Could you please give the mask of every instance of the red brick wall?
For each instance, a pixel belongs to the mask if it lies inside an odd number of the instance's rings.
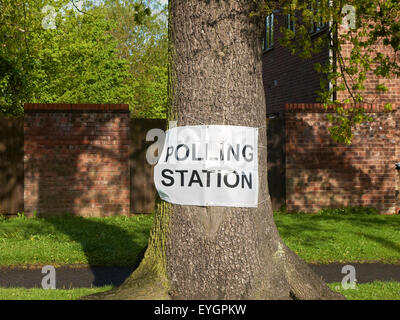
[[[384,104],[389,103],[396,106],[400,106],[400,78],[393,77],[390,79],[386,79],[377,76],[371,71],[366,74],[366,81],[364,82],[365,90],[360,92],[364,98],[366,103]],[[389,47],[383,45],[375,45],[376,52],[384,53],[386,55],[394,57],[394,52]],[[342,55],[346,60],[351,54],[352,46],[349,42],[342,45],[342,49],[341,51]],[[351,98],[347,91],[341,91],[337,93],[337,98],[342,101],[347,98]],[[388,91],[382,92],[375,89],[378,84],[384,84],[388,89]],[[347,80],[350,87],[352,84],[351,79],[347,76]],[[348,66],[347,61],[344,65]],[[342,30],[342,32],[347,32],[346,30]],[[372,66],[373,70],[376,66]]]
[[[282,114],[286,103],[316,103],[318,96],[315,91],[320,90],[320,79],[322,74],[316,72],[314,67],[317,62],[324,64],[328,61],[329,55],[328,47],[312,57],[312,59],[305,60],[290,54],[289,50],[279,44],[279,40],[282,36],[279,30],[282,27],[287,27],[287,17],[279,14],[275,14],[274,22],[274,45],[272,49],[263,53],[263,76],[267,107],[267,113],[278,113]],[[373,74],[373,72],[367,73],[367,79],[364,84],[366,88],[362,93],[366,103],[375,104],[380,104],[391,103],[395,106],[400,106],[400,78],[384,79]],[[349,56],[352,48],[351,43],[343,44],[341,53],[345,58]],[[395,54],[386,46],[376,46],[377,51],[391,55]],[[342,91],[337,93],[337,99],[341,101],[350,97],[347,91]],[[386,92],[381,92],[375,89],[378,84],[384,84],[390,89]],[[316,38],[323,33],[320,33],[312,37]],[[341,28],[341,32],[349,32],[346,30]]]
[[[315,55],[312,59],[302,59],[295,55],[291,55],[288,49],[279,45],[279,40],[282,36],[279,30],[282,26],[286,27],[287,20],[285,16],[275,14],[274,23],[274,44],[273,48],[263,53],[263,78],[268,114],[275,113],[283,114],[285,103],[310,103],[317,102],[317,96],[316,91],[320,90],[320,79],[321,75],[315,70],[314,65],[318,62],[323,64],[327,62],[329,57],[329,52],[328,48]],[[322,33],[314,35],[314,38],[318,38]]]
[[[397,174],[394,164],[400,161],[399,142],[397,131],[400,127],[400,116],[398,112],[384,113],[384,105],[366,106],[367,111],[376,120],[371,124],[362,124],[354,133],[353,144],[347,145],[334,143],[329,135],[328,128],[330,124],[326,118],[326,114],[323,107],[318,104],[290,104],[285,106],[286,112],[286,203],[288,211],[299,211],[314,212],[322,208],[352,206],[367,206],[376,208],[382,213],[396,213],[398,206],[396,202],[397,180]]]
[[[38,215],[58,215],[68,213],[84,216],[97,216],[121,214],[125,215],[129,214],[129,135],[129,113],[127,105],[105,105],[25,104],[24,127],[24,195],[25,213],[30,216],[35,210]]]

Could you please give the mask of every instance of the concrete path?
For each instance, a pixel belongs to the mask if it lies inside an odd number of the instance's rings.
[[[106,285],[119,285],[133,272],[133,267],[98,267],[76,266],[61,266],[55,268],[56,274],[56,287],[59,289],[65,288],[98,287]],[[36,287],[41,288],[42,279],[47,275],[41,273],[41,268],[4,268],[3,266],[0,270],[0,287],[19,287],[32,288]],[[353,263],[347,263],[355,267],[357,283],[364,283],[371,282],[375,280],[386,281],[400,281],[400,265],[390,265],[378,263],[361,264]],[[341,273],[342,268],[345,264],[333,263],[335,264],[318,265],[310,264],[310,267],[318,274],[323,277],[326,282],[341,282],[345,274]]]

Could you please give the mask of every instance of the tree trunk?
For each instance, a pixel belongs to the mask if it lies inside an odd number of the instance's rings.
[[[170,0],[170,29],[171,61],[170,84],[171,119],[176,119],[179,126],[204,124],[211,125],[239,125],[259,128],[259,208],[204,207],[173,205],[160,201],[157,206],[154,224],[145,256],[137,270],[119,287],[111,291],[87,297],[102,299],[339,299],[344,297],[331,291],[311,269],[285,246],[280,237],[274,222],[267,181],[266,126],[266,107],[262,77],[261,47],[263,27],[263,19],[250,13],[257,8],[252,0]]]

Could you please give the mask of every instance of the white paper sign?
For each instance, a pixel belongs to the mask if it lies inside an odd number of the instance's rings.
[[[238,126],[221,126],[212,125],[208,126],[192,126],[176,127],[167,131],[164,147],[158,162],[154,169],[154,180],[157,191],[162,199],[172,203],[184,205],[212,206],[247,207],[257,207],[258,201],[258,129],[254,128]]]

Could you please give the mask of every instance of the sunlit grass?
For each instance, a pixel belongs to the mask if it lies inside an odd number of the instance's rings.
[[[0,300],[74,300],[84,296],[92,294],[109,290],[113,287],[110,286],[103,286],[105,287],[93,288],[81,288],[64,290],[60,289],[54,289],[56,290],[48,289],[48,290],[36,288],[32,289],[18,288],[0,288]]]
[[[138,215],[130,217],[85,218],[68,216],[64,217],[41,218],[27,219],[21,218],[0,220],[0,264],[4,266],[34,264],[72,264],[109,265],[128,266],[134,264],[138,255],[146,245],[152,221],[152,215]]]
[[[340,283],[332,283],[328,286],[333,290],[338,292],[342,294],[349,300],[400,300],[400,282],[384,282],[376,281],[372,283],[360,284],[356,285],[355,289],[343,289]]]
[[[83,288],[63,290],[58,289],[54,290],[48,290],[36,288],[35,289],[13,288],[0,288],[0,300],[74,300],[87,295],[110,290],[113,286],[103,286],[105,287],[93,288]],[[327,285],[333,290],[342,293],[348,300],[400,300],[400,282],[384,282],[376,281],[376,282],[364,284],[357,284],[355,289],[343,289],[340,283],[333,283]]]
[[[47,264],[57,265],[68,264],[89,264],[93,266],[131,266],[136,262],[139,254],[147,244],[148,237],[153,219],[153,215],[138,215],[129,217],[86,218],[76,217],[55,217],[44,219],[39,218],[31,219],[22,218],[12,219],[0,219],[0,265],[5,266],[36,264],[42,265]],[[299,213],[293,214],[275,213],[275,221],[284,242],[295,252],[307,262],[329,263],[334,262],[371,262],[400,263],[400,216],[385,216],[374,214],[353,213],[349,214],[309,214]]]
[[[279,231],[285,243],[298,255],[308,262],[328,263],[333,262],[369,262],[400,263],[400,215],[386,216],[375,214],[305,214],[301,213],[291,214],[284,214],[280,213],[275,215],[275,220]]]

